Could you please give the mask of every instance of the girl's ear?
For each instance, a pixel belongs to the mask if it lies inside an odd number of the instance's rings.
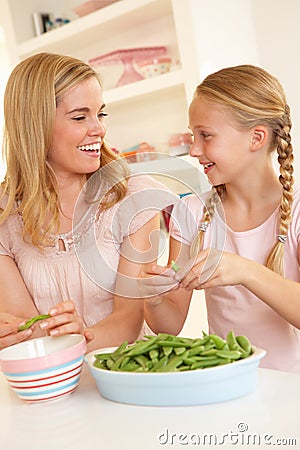
[[[269,131],[267,127],[263,126],[255,126],[257,127],[253,128],[251,133],[250,140],[250,148],[252,151],[256,151],[262,148],[266,143],[269,135]]]

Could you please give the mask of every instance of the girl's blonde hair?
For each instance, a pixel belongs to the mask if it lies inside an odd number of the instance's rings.
[[[71,88],[94,76],[101,83],[97,73],[85,62],[68,56],[46,53],[41,53],[30,57],[16,65],[9,78],[4,95],[4,109],[5,125],[3,143],[3,155],[6,162],[7,172],[1,187],[0,200],[6,197],[6,204],[0,215],[0,224],[4,222],[11,213],[21,213],[24,226],[23,237],[37,247],[41,247],[47,243],[51,242],[51,236],[58,232],[60,207],[56,177],[47,161],[48,153],[51,147],[56,114],[56,107],[62,95]],[[109,195],[102,203],[102,208],[108,208],[123,198],[127,191],[127,184],[128,170],[121,157],[117,164],[110,164],[114,169],[109,171],[116,181],[112,186]],[[120,157],[103,142],[101,149],[100,167],[102,167],[116,160]],[[43,230],[47,213],[51,218],[46,229]],[[94,174],[86,174],[89,179]]]
[[[279,209],[278,230],[278,237],[266,260],[266,266],[276,272],[283,275],[284,271],[283,262],[284,244],[286,240],[289,224],[291,220],[291,213],[293,197],[293,150],[290,133],[291,127],[290,111],[282,85],[276,78],[262,68],[251,65],[241,65],[233,67],[225,68],[207,76],[201,84],[196,88],[195,95],[223,106],[227,109],[238,127],[248,129],[262,124],[269,127],[272,132],[272,138],[269,151],[277,151],[280,168],[279,180],[282,186],[282,195]],[[205,229],[212,219],[213,214],[216,207],[226,192],[226,185],[214,186],[205,207],[201,227],[193,248],[202,248]]]

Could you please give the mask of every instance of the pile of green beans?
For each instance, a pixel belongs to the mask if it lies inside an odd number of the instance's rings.
[[[227,334],[226,341],[215,334],[207,334],[203,332],[202,338],[191,338],[179,337],[168,334],[160,333],[156,336],[145,336],[145,339],[139,340],[129,346],[126,340],[113,353],[103,353],[95,354],[94,366],[99,368],[113,371],[136,372],[175,372],[206,368],[228,364],[247,357],[253,353],[253,348],[248,338],[244,336],[236,336],[232,330]]]

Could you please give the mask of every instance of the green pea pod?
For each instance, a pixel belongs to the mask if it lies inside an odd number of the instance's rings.
[[[239,350],[240,347],[237,341],[234,333],[232,329],[227,335],[226,337],[226,341],[229,347],[229,350]]]
[[[114,363],[111,368],[111,370],[116,370],[120,368],[123,362],[124,361],[126,361],[126,365],[130,360],[130,357],[125,354],[120,356],[119,357]],[[123,364],[124,366],[125,364],[125,363]]]
[[[225,341],[221,338],[215,334],[210,334],[212,335],[209,335],[211,340],[214,344],[217,349],[222,350],[224,347],[226,343],[226,341]]]
[[[156,342],[156,338],[154,335],[153,337],[148,339],[149,340],[142,340],[136,344],[133,344],[133,345],[129,347],[128,356],[136,356],[157,348]]]
[[[158,350],[154,349],[149,351],[149,356],[151,360],[155,359],[159,357],[159,353]]]
[[[230,350],[226,351],[220,350],[221,351],[217,351],[216,356],[227,359],[236,360],[240,359],[242,357],[242,353],[238,350]]]
[[[31,327],[32,325],[38,321],[46,319],[52,317],[48,314],[44,314],[46,315],[39,315],[34,317],[27,321],[24,325],[20,325],[18,328],[18,331],[22,331],[27,329]]]
[[[205,347],[203,345],[199,345],[196,347],[194,347],[189,350],[189,356],[191,357],[193,356],[202,354],[203,351],[205,351]]]
[[[195,362],[191,367],[191,370],[208,368],[209,367],[214,367],[219,365],[222,360],[220,359],[222,358],[215,357],[212,359],[207,359],[200,361]]]
[[[120,357],[123,351],[124,350],[125,350],[128,344],[128,342],[127,340],[123,342],[114,352],[110,354],[112,359],[115,361]]]
[[[174,271],[175,272],[177,273],[180,269],[180,268],[173,259],[171,262],[171,266]]]
[[[252,352],[252,346],[249,340],[246,336],[237,336],[236,339],[238,343],[243,350],[245,354],[244,357],[245,357],[249,356]]]
[[[160,360],[158,360],[157,364],[153,365],[152,369],[149,371],[153,372],[156,372],[163,368],[168,362],[168,356],[164,355]]]
[[[163,352],[165,356],[170,356],[173,351],[173,347],[169,346],[163,346]]]
[[[94,362],[94,366],[101,369],[107,369],[107,367],[105,363],[101,361],[97,360]]]
[[[144,355],[137,355],[139,356],[135,356],[134,359],[144,370],[147,370],[147,364],[149,361],[149,359]]]
[[[184,347],[177,347],[173,349],[175,350],[174,351],[177,356],[181,355],[182,354],[186,351],[186,348]]]

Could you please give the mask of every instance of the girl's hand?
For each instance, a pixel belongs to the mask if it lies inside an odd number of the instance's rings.
[[[169,267],[165,267],[153,264],[144,267],[141,272],[139,276],[138,283],[141,297],[145,299],[149,303],[157,303],[159,297],[168,292],[172,290],[177,289],[178,285],[178,281],[174,279],[175,274],[174,270]]]
[[[73,301],[69,300],[58,304],[54,307],[49,310],[51,317],[41,321],[39,324],[40,328],[45,331],[52,336],[57,336],[74,333],[77,334],[82,334],[87,336],[89,342],[92,338],[92,332],[89,330],[84,330],[83,320],[82,320],[81,316],[77,313],[75,305]]]
[[[243,283],[244,276],[247,271],[247,259],[234,254],[224,252],[214,249],[207,249],[198,253],[196,258],[187,262],[176,274],[175,278],[180,284],[179,286],[187,290],[200,289],[205,289],[210,287],[235,285]]]
[[[24,319],[19,318],[7,313],[0,313],[0,350],[4,348],[23,341],[31,337],[32,333],[33,333],[34,327],[30,327],[30,328],[23,331],[18,331],[18,327],[25,322]]]

